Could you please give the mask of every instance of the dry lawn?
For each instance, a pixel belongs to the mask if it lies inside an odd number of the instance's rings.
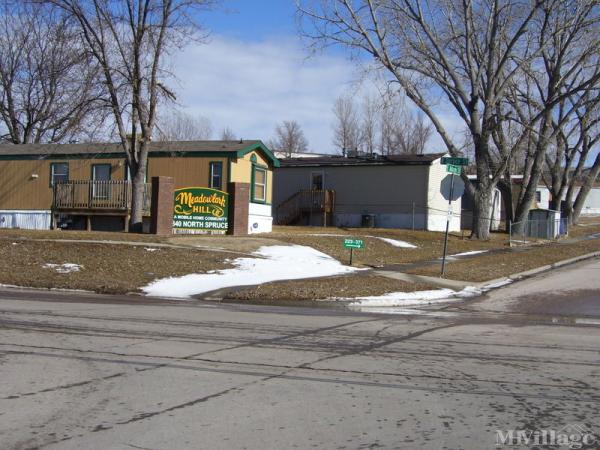
[[[575,226],[571,226],[569,229],[569,237],[578,237],[585,236],[597,233],[600,233],[600,217],[585,217],[581,219],[579,224]]]
[[[286,281],[267,283],[256,287],[242,289],[228,293],[225,299],[232,300],[260,302],[291,301],[321,300],[331,298],[348,298],[381,295],[392,292],[409,292],[421,290],[435,289],[429,285],[404,282],[380,276],[369,274],[354,274],[354,275],[315,279]]]
[[[450,261],[446,267],[446,277],[450,279],[478,282],[482,282],[537,268],[563,260],[600,250],[600,239],[595,239],[573,243],[559,242],[525,248],[520,248],[489,254],[484,254],[464,260]],[[410,270],[407,273],[434,276],[439,276],[441,264]]]
[[[0,229],[0,241],[6,239],[53,239],[60,240],[64,239],[71,240],[90,240],[113,241],[148,242],[158,243],[167,241],[166,237],[147,234],[142,234],[119,232],[80,231],[68,230],[33,230],[11,229]]]
[[[157,278],[182,275],[229,267],[225,260],[230,254],[195,249],[155,248],[149,252],[145,246],[59,242],[49,242],[1,239],[0,244],[0,284],[45,288],[81,289],[104,293],[120,294],[135,291]],[[42,267],[48,263],[61,265],[66,263],[82,265],[81,271],[67,273],[58,273],[55,269]]]
[[[343,247],[343,240],[350,237],[364,239],[366,248],[354,251],[354,265],[377,267],[388,265],[433,260],[441,257],[443,249],[444,233],[393,229],[353,229],[302,227],[285,227],[279,226],[268,236],[283,242],[294,244],[310,246],[347,264],[349,260],[349,250]],[[448,253],[453,254],[477,250],[484,250],[504,248],[508,247],[507,235],[494,233],[489,241],[478,241],[469,239],[467,234],[464,238],[459,234],[454,233],[449,236]],[[419,247],[414,249],[394,247],[376,237],[390,238],[407,242]]]

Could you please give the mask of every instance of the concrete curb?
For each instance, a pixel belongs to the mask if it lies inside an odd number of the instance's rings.
[[[461,290],[468,286],[472,286],[476,283],[428,276],[401,272],[383,271],[376,270],[371,273],[381,276],[402,281],[411,282],[421,282],[434,285],[435,286],[457,290]]]
[[[555,263],[539,267],[525,271],[483,282],[475,283],[475,285],[479,287],[491,284],[499,283],[508,279],[514,280],[518,280],[529,277],[554,269],[558,268],[581,261],[598,257],[600,257],[600,251],[594,252],[559,261]]]

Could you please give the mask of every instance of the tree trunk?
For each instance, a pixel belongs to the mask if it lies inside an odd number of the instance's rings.
[[[143,233],[143,223],[144,201],[146,189],[146,163],[144,162],[139,165],[135,174],[132,174],[132,201],[129,231],[135,233]]]
[[[578,193],[571,212],[571,216],[569,222],[574,225],[578,224],[581,212],[586,199],[593,186],[600,171],[600,152],[597,156],[594,164],[584,183],[581,187]]]
[[[491,205],[493,186],[480,186],[475,191],[473,201],[473,217],[471,239],[488,240],[490,235],[491,215]]]
[[[539,137],[536,144],[535,155],[527,183],[525,183],[525,177],[523,180],[522,190],[519,201],[515,209],[515,222],[517,226],[517,232],[521,230],[520,227],[524,226],[529,214],[532,204],[535,199],[535,195],[542,176],[542,171],[544,168],[546,152],[548,144],[549,125],[551,122],[551,112],[549,109],[545,114],[540,127]]]
[[[500,190],[505,213],[505,228],[507,232],[509,229],[509,225],[514,219],[514,210],[513,197],[512,184],[509,174],[508,182],[506,179],[502,179],[498,184],[498,187]]]

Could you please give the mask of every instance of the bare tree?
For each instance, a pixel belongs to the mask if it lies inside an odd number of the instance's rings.
[[[404,123],[398,130],[397,136],[400,152],[404,154],[423,154],[425,151],[427,143],[432,133],[432,126],[426,122],[424,116],[421,114],[414,115],[410,113],[406,113],[404,116]]]
[[[511,105],[524,131],[519,141],[528,140],[528,148],[525,157],[522,188],[515,209],[515,222],[522,225],[527,218],[547,161],[547,151],[553,147],[560,150],[565,144],[565,126],[571,119],[580,120],[576,112],[596,98],[600,80],[600,43],[598,39],[600,20],[597,1],[593,0],[565,0],[556,5],[544,3],[541,18],[534,23],[536,46],[541,49],[540,56],[526,66],[525,78],[518,85],[515,78],[512,83]]]
[[[96,81],[98,65],[77,42],[76,35],[63,18],[42,5],[3,2],[0,8],[0,116],[7,133],[1,139],[15,144],[38,143],[54,143],[72,140],[93,129],[92,122],[102,123],[101,114],[92,115],[98,106],[97,100],[100,94],[100,86]]]
[[[292,157],[296,153],[300,153],[307,152],[308,143],[298,122],[291,120],[293,121],[284,121],[276,126],[275,131],[275,137],[269,143],[269,147],[275,151],[282,152],[288,157]]]
[[[547,170],[543,173],[542,177],[551,194],[551,209],[562,209],[570,223],[577,223],[585,200],[593,185],[600,171],[600,153],[598,146],[600,139],[600,98],[596,95],[595,90],[586,90],[585,95],[589,100],[576,109],[571,120],[563,120],[563,113],[570,109],[562,104],[553,122],[553,127],[558,127],[553,147],[546,153],[546,160]],[[590,158],[594,158],[592,165],[586,169],[585,165]]]
[[[377,131],[380,106],[376,98],[368,95],[363,98],[360,110],[361,110],[360,127],[360,139],[361,145],[366,153],[369,155],[373,155],[377,145]]]
[[[343,95],[336,98],[333,108],[333,112],[335,116],[335,121],[333,125],[334,136],[333,141],[334,146],[343,154],[349,150],[358,150],[360,136],[359,119],[356,106],[353,98],[349,95]]]
[[[177,110],[165,115],[159,115],[159,119],[157,125],[158,135],[158,139],[162,141],[180,141],[207,140],[211,138],[212,134],[212,125],[209,118],[199,115],[196,116]]]
[[[541,12],[542,3],[550,5],[558,1],[526,2],[515,0],[472,1],[458,2],[442,0],[431,1],[411,0],[328,0],[316,1],[306,0],[300,2],[299,11],[305,25],[304,32],[317,45],[341,44],[352,49],[370,54],[378,67],[386,70],[399,85],[407,97],[427,116],[452,155],[460,155],[460,147],[448,131],[437,107],[440,93],[469,132],[474,149],[478,182],[473,185],[463,173],[466,188],[474,199],[473,238],[488,239],[490,231],[492,191],[504,173],[510,158],[493,161],[491,147],[492,133],[498,122],[496,115],[497,107],[505,98],[507,85],[537,53],[538,49],[530,45],[529,26]]]
[[[168,75],[164,63],[165,55],[183,45],[198,28],[194,20],[196,10],[210,6],[213,0],[124,0],[117,2],[109,0],[37,0],[38,2],[50,4],[63,11],[73,27],[78,30],[88,51],[100,66],[104,84],[108,92],[106,103],[112,112],[115,125],[132,177],[133,187],[130,230],[139,232],[142,228],[144,186],[146,179],[148,151],[157,119],[157,109],[161,100],[172,100],[176,96],[164,83]]]
[[[390,155],[396,153],[398,149],[397,137],[398,131],[402,125],[400,121],[400,112],[397,102],[384,99],[380,109],[379,132],[379,152],[383,155]]]
[[[231,141],[236,140],[236,136],[234,132],[227,125],[221,132],[220,138],[224,141]]]

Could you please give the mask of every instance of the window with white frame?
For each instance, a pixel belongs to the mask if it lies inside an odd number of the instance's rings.
[[[51,163],[50,168],[50,185],[53,186],[57,183],[64,182],[69,180],[69,167],[68,163]]]
[[[265,168],[254,166],[253,171],[253,190],[252,200],[256,202],[266,202],[267,180],[267,171]]]
[[[210,186],[208,187],[215,189],[222,190],[222,181],[223,167],[223,163],[219,161],[210,162]]]

